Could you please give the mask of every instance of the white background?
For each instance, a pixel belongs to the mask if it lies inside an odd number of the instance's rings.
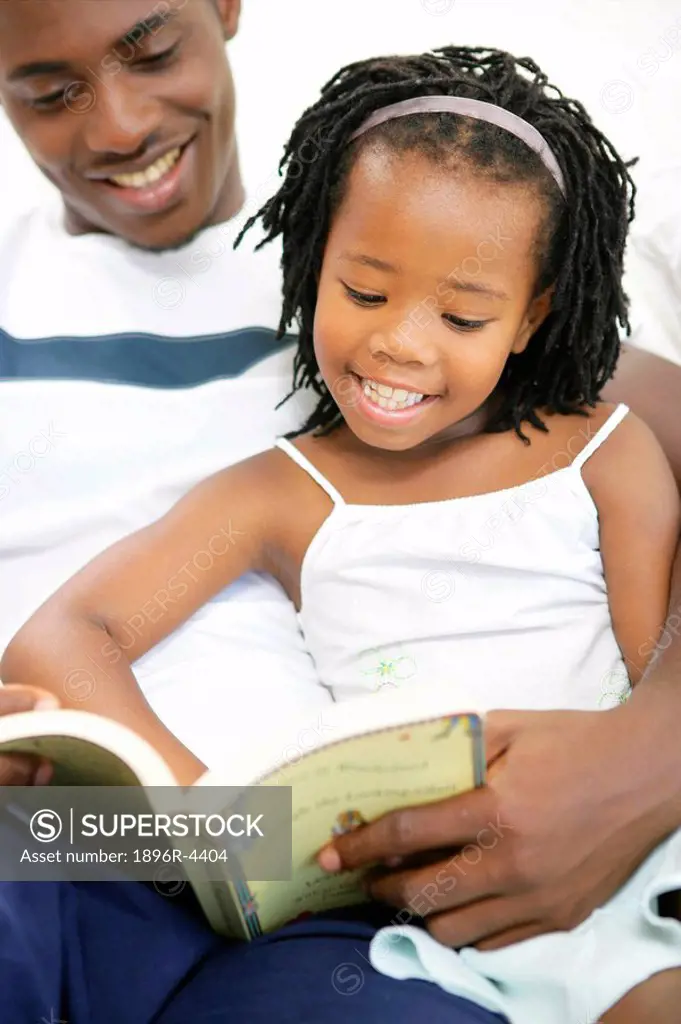
[[[241,33],[230,49],[239,92],[239,124],[245,168],[252,182],[274,166],[293,119],[315,98],[316,91],[342,64],[379,54],[416,52],[448,44],[495,46],[536,60],[559,88],[583,102],[596,122],[628,156],[641,155],[647,165],[681,155],[681,135],[677,122],[681,87],[681,2],[675,0],[366,0],[244,0]]]
[[[641,157],[635,176],[641,192],[628,281],[639,320],[647,325],[641,344],[681,360],[681,135],[678,122],[681,93],[681,0],[300,0],[243,0],[242,26],[229,49],[238,89],[237,119],[243,168],[250,191],[267,195],[276,187],[276,168],[282,146],[295,119],[316,96],[319,87],[344,63],[379,54],[415,52],[451,43],[500,47],[535,59],[564,92],[582,101],[599,127],[609,135],[624,157]],[[51,188],[30,164],[6,123],[0,119],[0,205],[14,212]]]

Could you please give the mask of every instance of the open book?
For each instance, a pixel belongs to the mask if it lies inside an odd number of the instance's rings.
[[[199,863],[185,865],[186,875],[211,926],[218,932],[236,938],[248,939],[274,929],[303,914],[351,905],[365,899],[359,871],[328,877],[316,864],[315,854],[339,832],[360,825],[394,809],[440,800],[483,784],[485,769],[481,717],[467,712],[434,713],[432,707],[415,715],[413,698],[410,704],[363,698],[330,707],[323,715],[324,730],[317,730],[315,745],[283,744],[277,757],[256,748],[234,768],[209,772],[197,781],[196,786],[291,786],[292,814],[292,873],[290,881],[234,883],[226,870],[224,880],[209,879]],[[59,710],[16,714],[0,718],[0,752],[28,752],[46,758],[55,765],[53,785],[176,787],[174,776],[157,751],[128,728],[85,711]]]

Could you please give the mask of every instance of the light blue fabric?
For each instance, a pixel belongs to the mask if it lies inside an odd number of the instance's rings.
[[[681,888],[681,832],[676,833],[653,853],[622,889],[605,905],[574,930],[534,938],[500,950],[482,952],[470,947],[457,952],[440,945],[425,930],[407,925],[384,928],[372,939],[369,959],[377,970],[397,979],[418,979],[432,982],[446,991],[469,999],[492,1012],[505,1015],[514,1024],[593,1024],[631,989],[661,971],[681,966],[681,922],[659,916],[657,900],[662,893]]]

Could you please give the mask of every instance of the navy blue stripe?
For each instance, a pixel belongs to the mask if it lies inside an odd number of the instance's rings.
[[[68,337],[24,340],[15,338],[0,329],[0,380],[83,380],[171,389],[189,387],[220,379],[236,377],[274,353],[294,343],[293,335],[277,340],[275,331],[261,326],[219,334],[184,338],[173,338],[141,333],[109,335],[94,337]]]

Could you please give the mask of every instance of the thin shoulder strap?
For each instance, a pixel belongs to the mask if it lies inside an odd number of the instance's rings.
[[[606,421],[573,461],[572,466],[579,470],[593,453],[597,450],[616,428],[628,413],[630,408],[621,402]]]
[[[340,505],[345,504],[344,500],[340,494],[333,486],[305,456],[288,440],[284,438],[278,438],[274,444],[285,453],[319,485],[331,499],[334,503]]]

